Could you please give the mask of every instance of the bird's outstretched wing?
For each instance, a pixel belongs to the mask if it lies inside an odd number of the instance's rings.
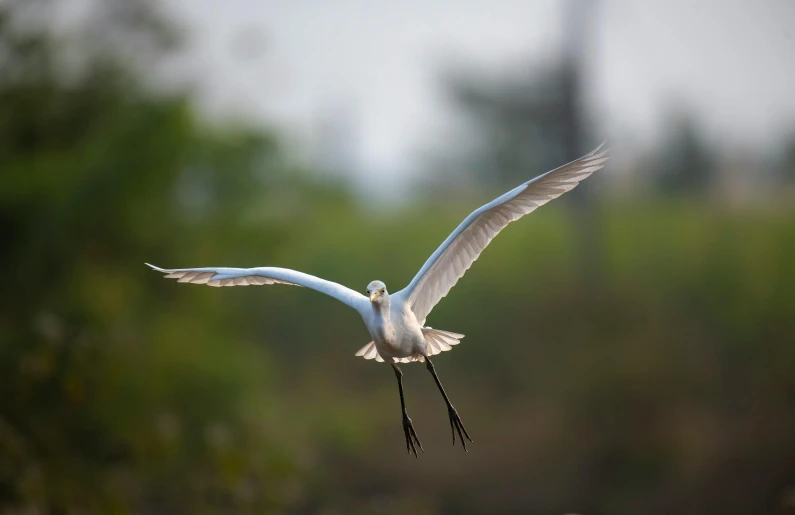
[[[592,152],[574,161],[524,183],[470,214],[429,258],[408,286],[397,294],[408,302],[418,321],[422,326],[433,307],[445,296],[477,258],[493,238],[507,225],[575,187],[581,181],[603,167],[609,157],[603,143]]]
[[[147,263],[148,266],[157,271],[166,274],[165,278],[172,278],[184,283],[205,284],[218,287],[223,286],[237,286],[283,284],[307,287],[330,296],[344,303],[362,313],[370,304],[367,298],[363,295],[342,285],[307,274],[289,269],[269,267],[248,268],[217,268],[213,267],[203,268],[163,269]]]

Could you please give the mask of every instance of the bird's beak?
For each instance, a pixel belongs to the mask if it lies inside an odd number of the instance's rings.
[[[378,291],[375,291],[371,293],[369,298],[371,302],[374,302],[375,300],[378,296]]]

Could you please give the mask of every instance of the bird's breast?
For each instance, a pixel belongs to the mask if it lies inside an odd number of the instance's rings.
[[[403,340],[399,327],[397,327],[388,320],[380,320],[371,327],[371,336],[372,336],[379,354],[383,357],[405,357],[406,353],[404,349]]]
[[[424,346],[420,346],[424,341],[416,321],[413,317],[407,318],[405,311],[398,306],[394,306],[388,311],[374,311],[372,318],[366,321],[377,350],[382,357],[388,357],[401,358],[411,356],[424,350]],[[414,333],[419,335],[419,340]]]
[[[400,336],[398,328],[392,324],[388,323],[379,327],[377,332],[376,339],[380,340],[384,343],[391,346],[395,347],[399,345],[400,341]]]

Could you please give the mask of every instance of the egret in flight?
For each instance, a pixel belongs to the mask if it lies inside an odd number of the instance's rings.
[[[217,286],[237,286],[283,284],[307,287],[330,296],[348,305],[360,314],[373,340],[356,352],[356,356],[391,364],[397,379],[402,411],[402,421],[408,453],[417,456],[417,447],[424,451],[407,411],[403,392],[402,373],[397,363],[424,362],[446,402],[454,446],[457,433],[466,452],[466,440],[472,441],[459,416],[440,382],[430,357],[457,345],[465,335],[431,328],[424,324],[433,307],[446,295],[491,241],[505,226],[577,186],[579,182],[603,167],[609,156],[603,144],[592,152],[568,164],[548,172],[522,184],[471,213],[447,238],[425,263],[406,288],[391,294],[384,283],[378,280],[370,282],[362,294],[339,284],[294,270],[270,267],[248,268],[224,268],[220,267],[165,269],[149,265],[153,269],[181,282]]]

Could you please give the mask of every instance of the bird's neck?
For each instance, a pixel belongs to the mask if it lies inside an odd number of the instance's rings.
[[[390,304],[390,300],[387,296],[379,303],[372,303],[373,313],[378,317],[384,318],[385,320],[389,320]]]

